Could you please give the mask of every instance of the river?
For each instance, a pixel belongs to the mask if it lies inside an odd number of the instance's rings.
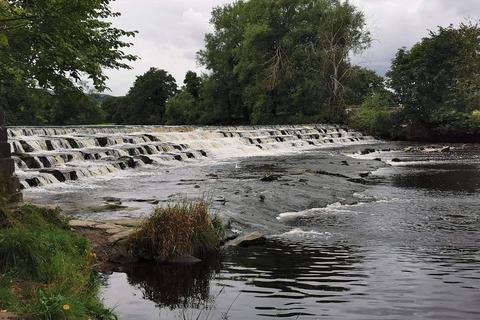
[[[213,209],[229,220],[232,228],[241,232],[261,231],[269,237],[265,246],[224,250],[223,257],[195,265],[163,266],[145,264],[126,266],[106,276],[103,294],[106,304],[114,309],[121,319],[332,319],[480,319],[480,145],[451,145],[451,149],[440,152],[441,146],[415,146],[425,148],[404,152],[406,144],[375,141],[365,136],[356,141],[349,140],[320,143],[310,127],[293,141],[278,141],[276,136],[289,135],[277,127],[274,141],[247,142],[217,132],[205,134],[203,139],[178,140],[178,133],[169,133],[168,140],[176,139],[178,154],[197,150],[200,159],[186,155],[181,163],[173,157],[166,163],[157,160],[165,155],[148,155],[155,163],[118,171],[59,182],[54,181],[43,172],[40,186],[27,185],[24,192],[27,199],[36,203],[59,205],[72,215],[100,219],[146,216],[157,205],[184,199],[208,198]],[[29,169],[17,159],[17,165],[24,182],[39,174],[40,168]],[[102,213],[94,209],[113,200],[122,202],[123,208]],[[96,148],[89,146],[72,146],[48,153],[75,153]],[[156,138],[143,144],[167,143],[164,132]],[[23,150],[39,158],[45,151]],[[273,182],[261,181],[265,175],[277,177]],[[350,134],[343,132],[339,139],[350,139]],[[54,140],[34,134],[36,140]],[[74,168],[82,167],[81,162],[72,161]],[[259,128],[248,129],[259,137]],[[106,162],[117,159],[96,159]],[[101,139],[98,133],[89,133]],[[128,148],[119,143],[119,149]]]

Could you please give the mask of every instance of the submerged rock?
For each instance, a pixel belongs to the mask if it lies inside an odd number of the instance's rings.
[[[265,182],[270,182],[278,180],[279,178],[278,176],[270,174],[266,174],[259,180]]]
[[[374,153],[376,150],[372,148],[366,148],[362,150],[361,153],[362,155],[366,155],[372,153]]]
[[[223,196],[217,196],[213,198],[213,201],[218,202],[225,203],[226,201],[225,197]]]
[[[227,246],[250,247],[248,246],[260,245],[265,243],[266,241],[266,237],[262,234],[258,232],[253,232],[247,235],[241,236],[240,236],[233,240],[227,243]]]

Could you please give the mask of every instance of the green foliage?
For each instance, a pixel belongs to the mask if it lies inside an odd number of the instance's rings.
[[[438,136],[449,136],[454,138],[456,135],[473,136],[480,136],[480,111],[473,111],[472,113],[460,112],[453,109],[445,108],[441,108],[435,111],[431,116],[431,123],[433,127],[433,132]]]
[[[226,124],[245,123],[269,123],[288,122],[292,119],[311,119],[342,120],[344,113],[344,85],[350,65],[349,54],[363,49],[369,45],[370,41],[369,33],[364,29],[364,15],[347,2],[328,0],[253,0],[239,1],[214,9],[211,21],[216,31],[206,35],[206,50],[199,52],[199,61],[213,73],[205,86],[206,95],[211,115],[209,121]]]
[[[85,94],[81,89],[73,86],[59,88],[52,92],[40,89],[31,89],[18,87],[9,89],[9,94],[3,95],[0,99],[0,104],[4,106],[8,125],[71,125],[94,124],[103,122],[104,117],[103,111],[94,96]]]
[[[390,97],[386,94],[374,93],[367,97],[358,109],[354,111],[349,120],[350,127],[373,136],[382,138],[391,137],[393,122],[392,118],[394,111],[391,107],[393,103]]]
[[[93,269],[91,249],[86,239],[69,231],[66,221],[57,210],[45,209],[32,206],[24,206],[13,211],[1,206],[0,213],[9,221],[0,225],[0,309],[30,316],[36,319],[85,319],[89,317],[99,319],[115,319],[114,315],[103,307],[98,298],[99,278]]]
[[[370,95],[374,93],[381,93],[385,95],[389,95],[389,92],[385,90],[384,82],[384,78],[378,75],[375,71],[371,70],[361,67],[357,66],[353,66],[349,71],[347,75],[345,89],[345,103],[347,106],[356,105],[361,105],[366,98]]]
[[[188,71],[185,76],[184,82],[185,88],[185,89],[193,98],[198,99],[200,94],[201,82],[201,78],[197,76],[196,72]]]
[[[221,239],[224,234],[223,224],[218,217],[211,218],[208,211],[208,207],[206,203],[202,201],[195,203],[189,203],[179,204],[155,210],[154,214],[147,219],[136,233],[132,236],[131,245],[133,254],[138,257],[150,259],[164,260],[169,258],[190,255],[198,257],[203,257],[210,253],[218,251]]]
[[[196,108],[195,100],[191,93],[185,90],[181,90],[178,94],[168,100],[166,104],[165,123],[171,125],[175,125],[190,124],[196,121],[195,107]]]
[[[441,109],[446,110],[465,113],[464,117],[480,105],[480,54],[480,27],[473,23],[463,23],[457,28],[451,25],[445,28],[440,26],[436,32],[430,32],[429,36],[423,39],[409,50],[404,48],[400,49],[392,63],[392,70],[388,73],[390,85],[395,91],[398,102],[402,105],[406,119],[411,123],[420,123],[429,127],[435,127],[438,123],[438,113]],[[440,113],[445,115],[446,113],[442,111]]]
[[[83,93],[81,79],[89,78],[97,90],[104,90],[107,77],[103,70],[108,69],[130,68],[126,63],[137,58],[123,51],[132,45],[123,41],[127,37],[133,37],[134,33],[115,28],[108,19],[120,15],[111,11],[109,6],[110,0],[93,0],[81,1],[59,0],[39,0],[35,1],[17,0],[0,0],[0,108],[6,109],[8,122],[10,125],[80,124],[101,122],[100,108],[89,96]]]
[[[59,0],[38,0],[34,1],[18,0],[2,1],[0,7],[0,33],[2,37],[3,48],[0,55],[1,68],[8,73],[1,73],[8,78],[14,76],[33,82],[41,87],[52,88],[63,86],[72,79],[76,81],[80,79],[81,74],[87,75],[98,89],[104,88],[106,78],[103,68],[130,68],[124,61],[136,60],[135,56],[127,54],[122,51],[132,45],[123,41],[124,38],[134,36],[134,33],[114,28],[108,18],[115,17],[120,14],[111,11],[110,6],[111,0],[95,0],[81,1]]]
[[[122,98],[115,98],[107,100],[104,105],[104,108],[109,117],[106,119],[116,123],[141,124],[165,124],[166,102],[177,93],[177,86],[174,78],[167,71],[155,68],[151,68],[146,73],[138,77],[126,96]]]

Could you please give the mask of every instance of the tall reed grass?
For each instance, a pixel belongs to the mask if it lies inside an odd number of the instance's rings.
[[[220,242],[224,235],[224,228],[221,219],[217,216],[210,216],[207,203],[204,200],[199,202],[175,204],[164,208],[157,208],[153,214],[141,225],[139,229],[131,238],[131,249],[134,256],[147,259],[166,260],[170,258],[190,255],[200,258],[219,250]]]

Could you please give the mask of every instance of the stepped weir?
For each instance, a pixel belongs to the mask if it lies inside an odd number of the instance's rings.
[[[8,142],[8,136],[7,129],[5,126],[5,116],[3,111],[0,107],[0,195],[6,196],[9,203],[17,203],[22,201],[22,195],[20,191],[20,184],[18,179],[15,175],[14,161],[11,157],[11,150],[10,145]]]
[[[336,125],[284,125],[280,126],[205,127],[132,126],[82,126],[60,127],[15,127],[7,129],[13,160],[6,161],[12,170],[14,164],[23,190],[58,183],[63,183],[98,176],[118,173],[123,170],[130,170],[147,165],[160,166],[177,165],[183,162],[187,163],[250,156],[274,155],[288,152],[325,147],[329,147],[372,142],[373,138],[365,136],[348,128]]]

